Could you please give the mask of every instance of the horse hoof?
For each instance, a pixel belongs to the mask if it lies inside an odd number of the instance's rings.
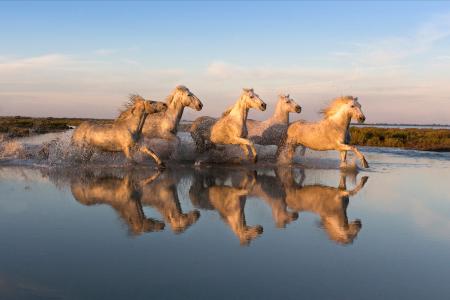
[[[256,163],[257,163],[258,159],[258,157],[256,154],[253,159],[253,162]]]
[[[362,161],[362,166],[365,168],[369,168],[369,165],[365,159]]]
[[[365,185],[366,181],[367,183],[368,177],[369,176],[363,176],[361,179],[362,185]]]

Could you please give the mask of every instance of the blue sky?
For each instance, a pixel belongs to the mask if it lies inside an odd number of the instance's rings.
[[[331,99],[342,94],[359,95],[368,122],[450,123],[450,3],[442,2],[255,2],[104,2],[0,2],[0,115],[114,117],[128,93],[137,92],[151,99],[162,99],[176,84],[185,84],[205,103],[205,109],[201,113],[187,110],[185,118],[192,119],[203,114],[217,115],[238,98],[242,87],[253,87],[270,106],[266,113],[252,112],[251,117],[262,119],[269,115],[279,93],[290,93],[304,108],[301,118],[312,120],[319,118],[317,111]]]

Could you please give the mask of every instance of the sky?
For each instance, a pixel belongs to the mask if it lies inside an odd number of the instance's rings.
[[[184,119],[191,120],[203,115],[217,116],[239,98],[242,88],[253,88],[268,105],[267,112],[251,111],[250,118],[261,119],[269,117],[279,94],[288,93],[302,106],[303,112],[292,119],[318,120],[322,117],[318,113],[331,99],[343,95],[358,96],[368,122],[431,124],[450,124],[450,2],[415,1],[383,2],[332,1],[306,2],[209,1],[123,2],[65,2],[0,2],[0,115],[113,118],[130,93],[138,93],[148,99],[162,100],[179,84],[185,85],[203,101],[205,107],[200,113],[186,108]]]

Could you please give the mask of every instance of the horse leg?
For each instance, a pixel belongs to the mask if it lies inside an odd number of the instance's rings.
[[[140,186],[142,187],[153,182],[155,180],[160,176],[161,172],[158,170],[156,173],[149,177],[140,181]]]
[[[167,140],[170,144],[170,152],[171,150],[170,158],[172,159],[176,159],[177,153],[177,151],[181,142],[178,136],[177,135],[170,132],[163,137],[163,138]]]
[[[277,153],[277,160],[278,164],[288,164],[292,163],[293,158],[295,153],[296,147],[296,145],[295,144],[287,143],[280,146],[279,147]]]
[[[347,155],[347,151],[340,151],[340,160],[341,160],[340,164],[340,168],[345,168],[347,165],[346,161]]]
[[[250,149],[252,153],[253,157],[253,160],[256,164],[257,160],[257,153],[255,148],[252,142],[251,141],[244,138],[234,138],[236,139],[232,141],[231,144],[237,144],[241,145],[241,148],[244,149],[243,146],[248,146]],[[247,158],[249,158],[248,153],[249,155],[248,150],[246,151],[244,150],[245,153]]]
[[[127,146],[123,148],[123,151],[126,158],[128,162],[129,163],[134,162],[133,158],[131,154],[131,147]]]
[[[245,155],[246,158],[249,158],[249,154],[248,147],[246,145],[242,144],[240,145],[239,145],[243,151]]]
[[[256,163],[258,159],[257,152],[254,145],[250,140],[249,142],[249,146],[252,152],[253,157],[253,161]]]
[[[359,183],[353,190],[349,191],[349,195],[352,196],[356,194],[363,188],[366,183],[368,179],[368,176],[363,176],[360,181]]]
[[[205,142],[201,135],[197,132],[195,131],[190,133],[194,141],[196,146],[196,150],[198,153],[202,153],[205,152],[206,148]]]
[[[361,163],[361,164],[364,168],[368,168],[369,166],[364,156],[356,147],[344,144],[338,144],[337,150],[340,151],[350,151],[354,152],[356,156],[360,159]]]
[[[339,187],[337,187],[341,190],[344,190],[348,189],[346,187],[346,176],[342,173],[340,174],[340,178]]]
[[[300,155],[303,156],[305,156],[306,148],[305,146],[301,145]]]
[[[165,168],[165,166],[163,162],[161,160],[156,154],[156,153],[151,150],[145,146],[141,146],[139,149],[139,151],[144,153],[150,156],[155,162],[158,166],[158,168]]]

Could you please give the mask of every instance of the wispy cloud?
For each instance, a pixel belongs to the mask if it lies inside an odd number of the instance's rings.
[[[228,63],[224,61],[213,61],[206,67],[206,74],[211,77],[223,79],[234,78],[246,78],[269,79],[273,79],[275,78],[280,79],[306,77],[310,79],[312,78],[319,79],[326,79],[342,75],[342,71],[330,68],[324,68],[320,67],[314,68],[308,68],[299,66],[285,67],[262,66],[256,67],[252,67]]]
[[[45,55],[25,58],[13,58],[9,59],[4,57],[0,62],[0,72],[21,70],[30,69],[35,69],[44,68],[52,66],[59,65],[69,62],[71,60],[68,56],[60,54],[49,54]]]
[[[426,52],[430,50],[440,41],[450,37],[450,14],[441,14],[422,24],[410,35],[388,37],[376,40],[366,43],[361,43],[357,44],[352,56],[355,63],[367,65],[375,65],[397,63],[401,61]]]

